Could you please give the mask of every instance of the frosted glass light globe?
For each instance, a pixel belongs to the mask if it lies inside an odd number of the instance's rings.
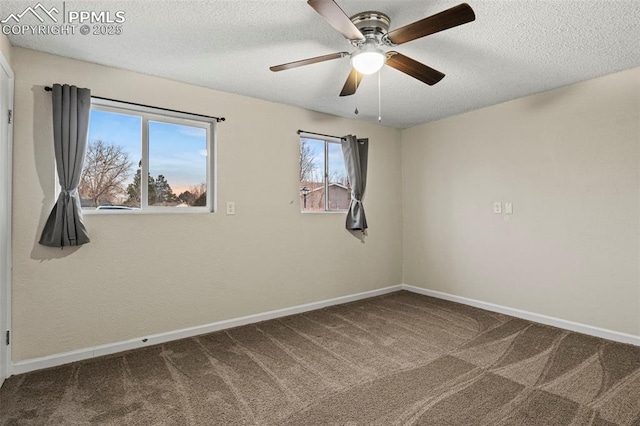
[[[372,74],[381,69],[385,62],[386,57],[380,49],[376,48],[363,48],[360,52],[353,56],[351,60],[353,66],[360,74]]]

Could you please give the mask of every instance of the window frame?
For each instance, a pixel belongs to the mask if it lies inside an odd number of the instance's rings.
[[[133,115],[141,118],[141,177],[149,175],[149,121],[202,128],[206,130],[207,146],[207,172],[206,179],[207,189],[206,206],[195,206],[187,208],[182,208],[155,206],[148,206],[148,185],[141,185],[140,204],[139,208],[129,210],[103,209],[82,210],[83,215],[164,214],[216,213],[217,209],[217,191],[215,175],[216,170],[217,148],[216,130],[217,120],[187,113],[168,110],[91,97],[91,110],[95,110],[119,114]]]
[[[336,214],[347,213],[349,209],[330,209],[329,202],[329,142],[341,146],[343,141],[339,138],[314,134],[311,133],[299,132],[298,145],[298,150],[301,150],[301,139],[320,141],[324,142],[324,147],[323,151],[324,159],[323,182],[324,188],[324,210],[303,210],[303,205],[300,203],[300,212],[303,214]]]

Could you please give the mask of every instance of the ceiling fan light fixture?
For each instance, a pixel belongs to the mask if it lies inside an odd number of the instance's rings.
[[[382,68],[386,60],[386,56],[382,50],[376,47],[364,46],[359,52],[352,56],[351,62],[353,66],[359,73],[367,75],[375,73]]]

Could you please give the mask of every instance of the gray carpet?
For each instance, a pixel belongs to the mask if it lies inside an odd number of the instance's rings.
[[[0,391],[0,425],[457,425],[594,425],[640,425],[640,349],[450,302],[402,291],[384,296],[92,360],[9,378]]]

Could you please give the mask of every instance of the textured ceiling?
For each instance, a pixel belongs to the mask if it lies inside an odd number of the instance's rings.
[[[349,57],[275,73],[268,70],[271,65],[342,51],[352,51],[351,45],[303,0],[259,1],[68,1],[43,1],[46,7],[56,6],[60,10],[125,11],[126,22],[122,24],[123,34],[116,36],[9,35],[13,45],[153,75],[340,116],[376,122],[378,113],[378,81],[374,75],[364,79],[355,97],[338,97],[350,68]],[[389,67],[382,68],[381,77],[382,125],[405,128],[640,65],[640,1],[592,0],[521,1],[517,0],[467,0],[477,15],[473,22],[398,46],[395,50],[445,73],[446,77],[435,86],[428,86]],[[367,10],[377,10],[389,15],[394,29],[456,5],[462,1],[425,0],[421,1],[388,0],[384,1],[337,0],[348,16]],[[4,1],[0,2],[1,19],[35,5],[37,1]],[[24,15],[22,23],[38,23],[35,18]],[[353,115],[356,105],[360,113]]]

